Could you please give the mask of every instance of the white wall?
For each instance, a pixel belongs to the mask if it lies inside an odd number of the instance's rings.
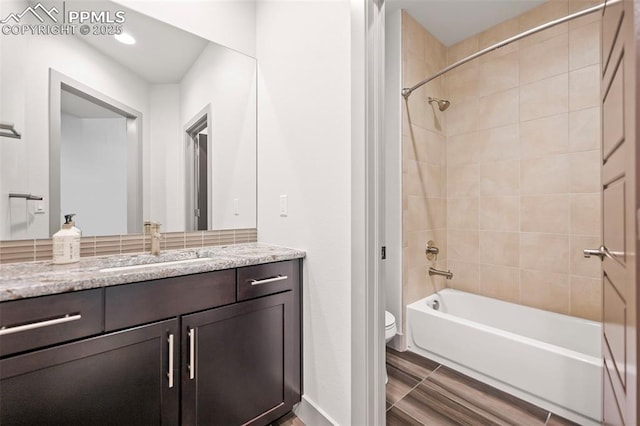
[[[304,248],[308,254],[304,267],[304,397],[338,423],[344,425],[351,424],[351,213],[351,176],[350,5],[348,1],[260,1],[257,7],[258,108],[258,180],[259,184],[258,237],[261,242]],[[288,196],[289,215],[283,218],[279,213],[279,197],[282,193]]]
[[[184,209],[184,169],[181,160],[183,141],[180,122],[180,88],[178,84],[158,84],[150,86],[150,113],[149,118],[151,123],[149,136],[151,148],[149,153],[150,157],[149,166],[152,178],[149,186],[150,196],[150,205],[149,214],[144,216],[144,220],[149,220],[161,223],[163,232],[185,231]]]
[[[401,25],[401,9],[386,16],[385,26],[385,126],[385,238],[387,249],[387,258],[385,264],[384,286],[383,290],[386,298],[386,309],[396,317],[396,325],[399,331],[403,330],[402,284],[403,252],[402,241],[402,126],[401,122],[403,102],[400,92],[402,88]],[[398,349],[402,348],[399,339],[395,339],[391,344]]]
[[[255,1],[251,0],[119,0],[115,2],[152,17],[171,24],[177,27],[245,54],[254,57],[256,56],[256,16]]]
[[[211,158],[209,190],[210,196],[210,228],[217,229],[251,228],[256,227],[256,64],[254,59],[237,53],[211,42],[204,50],[182,80],[180,86],[180,111],[181,129],[209,104],[211,108],[211,127],[208,131],[209,154]],[[233,205],[234,198],[238,200],[239,207],[238,214],[234,214]]]
[[[100,118],[84,119],[63,113],[61,121],[60,172],[60,202],[62,214],[76,213],[75,223],[85,235],[115,235],[127,233],[127,135],[125,118]]]

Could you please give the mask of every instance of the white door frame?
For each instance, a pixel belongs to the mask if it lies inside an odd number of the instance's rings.
[[[352,32],[351,36],[352,56],[352,277],[352,335],[351,358],[352,373],[351,406],[351,424],[385,425],[385,394],[384,371],[385,366],[384,303],[382,287],[383,265],[380,254],[384,233],[384,181],[383,153],[384,89],[384,0],[352,0]]]

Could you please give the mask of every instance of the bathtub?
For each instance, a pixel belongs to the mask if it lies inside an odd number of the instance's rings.
[[[426,357],[545,409],[583,425],[600,425],[602,384],[601,337],[601,323],[548,312],[451,289],[444,289],[438,293],[407,306],[407,343],[410,351]],[[437,300],[438,311],[432,307]]]

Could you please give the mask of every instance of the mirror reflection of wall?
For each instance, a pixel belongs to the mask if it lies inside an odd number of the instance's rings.
[[[23,136],[19,142],[9,143],[0,139],[0,239],[47,238],[59,228],[62,218],[52,211],[49,189],[49,145],[48,112],[49,72],[53,70],[138,111],[145,117],[140,129],[142,140],[142,195],[139,203],[143,219],[162,222],[164,231],[192,230],[187,215],[186,154],[184,136],[185,125],[196,113],[209,104],[214,127],[208,128],[207,215],[206,229],[256,228],[256,63],[255,59],[110,2],[84,2],[66,1],[66,8],[81,10],[126,10],[125,29],[135,35],[137,43],[130,46],[120,44],[111,36],[22,36],[0,37],[0,120],[14,123]],[[99,230],[93,226],[95,213],[82,214],[77,206],[78,224],[85,236],[123,233],[115,230]],[[41,203],[29,201],[26,206],[5,196],[11,192],[31,193],[44,196]],[[1,13],[25,9],[27,1],[1,1]],[[76,193],[80,188],[61,189],[61,194]],[[86,165],[73,165],[78,172]],[[128,227],[127,232],[139,232]]]

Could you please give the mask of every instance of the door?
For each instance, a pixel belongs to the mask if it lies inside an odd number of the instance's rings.
[[[183,337],[182,402],[182,425],[266,425],[290,411],[295,401],[295,355],[293,291],[272,295],[183,317],[182,328]]]
[[[0,425],[142,425],[177,425],[179,421],[178,358],[177,319],[149,325],[8,358],[0,361]],[[170,335],[175,340],[170,344]]]
[[[603,419],[605,424],[616,425],[637,425],[637,420],[637,302],[636,279],[637,275],[638,221],[640,217],[638,209],[637,158],[636,100],[638,96],[636,85],[636,50],[634,34],[638,15],[634,16],[634,0],[625,0],[621,2],[607,1],[602,20],[602,74],[601,89],[602,111],[602,173],[603,241],[599,253],[603,263]]]

